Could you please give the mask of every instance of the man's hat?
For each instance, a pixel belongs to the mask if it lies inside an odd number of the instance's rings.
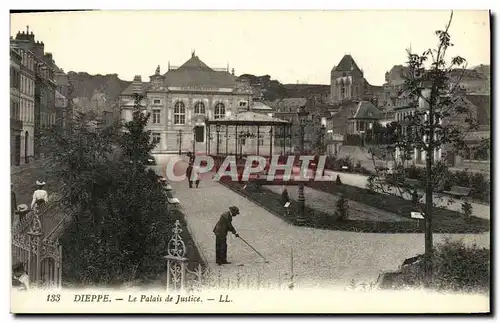
[[[236,215],[240,214],[239,209],[239,208],[235,206],[231,206],[229,209],[232,214]]]
[[[36,184],[38,186],[42,186],[47,184],[43,181],[38,181],[37,179]]]
[[[20,212],[25,212],[29,210],[29,207],[25,204],[21,204],[17,206],[17,211]]]

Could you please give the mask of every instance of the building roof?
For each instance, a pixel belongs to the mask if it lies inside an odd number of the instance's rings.
[[[120,94],[122,95],[134,95],[134,82],[131,82],[129,86]],[[142,92],[145,92],[149,86],[149,82],[141,82],[142,90]]]
[[[289,124],[288,121],[272,117],[265,114],[258,113],[250,111],[235,114],[222,119],[207,120],[206,123],[209,124],[234,125],[259,125],[263,126],[278,125],[282,125]]]
[[[355,111],[353,116],[349,119],[380,119],[381,115],[380,110],[376,108],[374,104],[368,101],[360,101],[357,105],[356,111]]]
[[[341,71],[341,72],[346,71],[353,71],[358,70],[356,71],[361,71],[361,69],[359,68],[351,55],[348,54],[343,57],[337,66],[335,66],[333,70],[338,72]]]
[[[168,72],[164,74],[166,86],[191,86],[214,87],[223,87],[234,88],[238,84],[235,76],[226,71],[215,71],[203,62],[196,56],[193,54],[191,58],[178,68],[169,70]]]
[[[305,98],[285,98],[276,100],[267,103],[272,107],[278,112],[297,112],[298,109],[306,105],[307,103],[307,99]]]
[[[273,107],[270,106],[264,103],[259,101],[255,101],[254,103],[253,101],[253,105],[252,109],[255,110],[274,110]]]

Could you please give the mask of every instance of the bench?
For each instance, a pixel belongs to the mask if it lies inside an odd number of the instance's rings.
[[[455,197],[465,197],[469,196],[472,190],[470,188],[458,186],[454,186],[448,191],[443,191],[443,193],[454,196]]]

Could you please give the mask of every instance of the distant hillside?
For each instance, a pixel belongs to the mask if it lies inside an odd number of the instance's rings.
[[[242,74],[236,80],[246,82],[250,84],[254,91],[254,97],[260,97],[265,100],[270,101],[285,98],[306,98],[310,96],[321,97],[321,101],[325,100],[329,93],[329,85],[303,84],[282,84],[276,80],[272,80],[270,75],[257,76],[250,74]],[[92,98],[96,91],[104,93],[106,100],[106,106],[111,106],[118,98],[121,92],[129,86],[131,82],[122,80],[116,74],[100,75],[91,75],[85,72],[76,72],[71,71],[67,73],[73,88],[72,98],[79,98],[79,103],[86,106],[91,104]]]
[[[86,98],[90,100],[96,90],[103,92],[106,96],[108,102],[112,102],[118,99],[119,94],[128,86],[132,83],[130,82],[119,79],[117,74],[99,75],[91,75],[85,72],[77,72],[70,71],[68,74],[70,84],[72,84],[73,90],[72,96],[75,98]]]

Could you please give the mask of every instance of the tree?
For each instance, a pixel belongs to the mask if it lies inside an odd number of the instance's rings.
[[[159,260],[164,254],[171,224],[169,215],[166,210],[167,199],[164,190],[155,173],[147,168],[146,163],[154,143],[145,129],[149,115],[142,113],[138,96],[132,121],[123,124],[117,123],[99,130],[92,126],[92,116],[80,114],[69,129],[61,131],[54,131],[46,137],[47,144],[53,148],[51,173],[54,178],[58,178],[62,185],[61,198],[67,213],[74,215],[72,220],[60,239],[65,257],[63,265],[63,273],[66,278],[80,284],[119,284],[133,280],[155,279],[163,270],[163,263]]]
[[[143,168],[148,164],[149,160],[152,160],[151,152],[159,142],[155,139],[151,140],[151,131],[144,131],[150,117],[150,113],[144,113],[144,109],[141,103],[143,96],[139,94],[135,94],[135,102],[133,114],[133,120],[125,123],[124,128],[125,131],[119,142],[119,144],[123,152],[124,159],[135,165],[136,167]]]
[[[394,166],[392,172],[376,167],[377,173],[370,178],[370,183],[375,190],[396,194],[408,199],[418,191],[425,191],[425,203],[421,209],[425,219],[425,241],[426,275],[429,279],[432,274],[433,237],[432,233],[433,191],[441,186],[447,171],[446,154],[442,154],[441,158],[435,158],[435,150],[443,149],[461,154],[466,148],[464,138],[468,132],[477,128],[477,124],[472,111],[463,97],[459,95],[459,87],[462,77],[452,83],[450,76],[452,71],[456,72],[458,67],[463,77],[466,66],[466,60],[460,56],[452,57],[448,62],[447,53],[452,45],[449,30],[453,16],[452,11],[444,30],[435,31],[439,41],[435,49],[427,49],[421,54],[417,54],[408,49],[408,74],[405,78],[404,90],[401,97],[407,100],[406,108],[411,112],[404,119],[393,122],[386,127],[389,144],[381,150],[379,157],[392,162]],[[425,154],[425,166],[416,180],[409,182],[407,168],[416,151]]]

